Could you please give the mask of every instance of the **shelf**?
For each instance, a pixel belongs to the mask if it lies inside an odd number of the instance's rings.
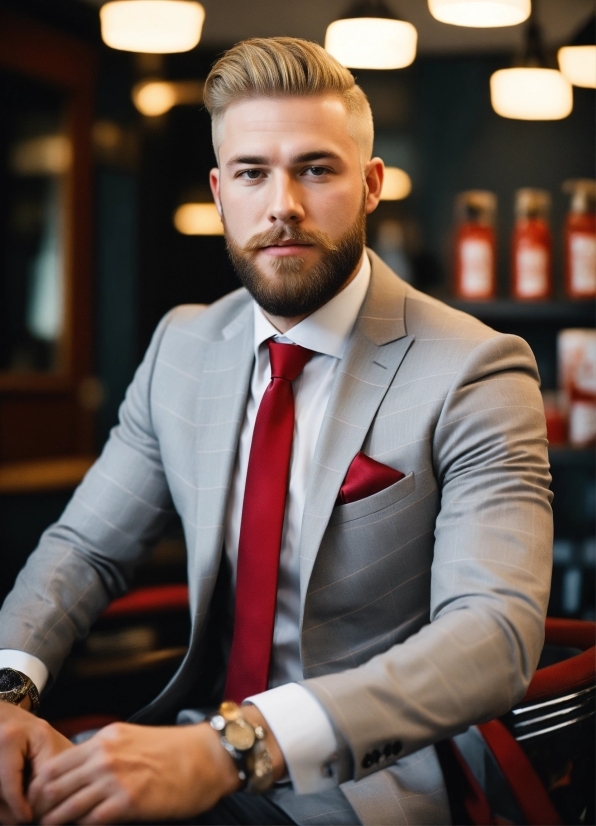
[[[552,467],[578,467],[589,468],[595,464],[596,460],[596,454],[593,448],[576,448],[564,445],[559,446],[549,446],[549,458]]]
[[[479,301],[449,300],[446,302],[454,308],[470,314],[484,321],[493,321],[519,323],[533,323],[556,324],[562,327],[593,327],[596,322],[596,304],[591,301],[562,301],[524,302],[509,300]]]
[[[74,456],[49,459],[26,461],[15,463],[0,464],[0,495],[9,495],[48,492],[61,490],[74,489],[94,462],[94,457],[86,456]]]

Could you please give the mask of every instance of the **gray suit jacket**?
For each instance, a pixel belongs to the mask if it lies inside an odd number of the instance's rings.
[[[523,339],[503,335],[405,285],[372,252],[372,281],[336,378],[315,453],[304,513],[300,547],[301,645],[305,687],[317,697],[329,715],[340,741],[338,782],[364,823],[447,823],[445,791],[432,744],[507,711],[523,694],[539,659],[550,582],[552,534],[546,435],[535,359]],[[24,650],[44,660],[54,677],[75,639],[83,637],[106,603],[125,591],[135,566],[148,555],[173,506],[182,518],[187,546],[192,632],[188,654],[174,678],[137,719],[148,723],[166,719],[185,702],[204,675],[207,619],[221,559],[226,504],[253,363],[252,304],[247,292],[241,289],[208,308],[185,306],[174,309],[160,324],[121,408],[120,423],[59,521],[46,532],[0,612],[0,646]],[[351,461],[359,450],[407,474],[388,489],[355,503],[335,507],[336,496]]]

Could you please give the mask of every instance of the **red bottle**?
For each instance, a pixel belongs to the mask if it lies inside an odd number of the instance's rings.
[[[455,240],[455,293],[457,297],[470,300],[478,300],[493,299],[496,294],[496,238],[495,234],[496,196],[491,192],[476,190],[459,193],[456,202],[456,218],[458,222]]]
[[[596,297],[596,181],[591,179],[579,179],[565,182],[562,189],[571,195],[570,210],[565,221],[565,289],[568,296],[575,299]]]
[[[522,300],[541,300],[550,298],[552,294],[552,239],[549,222],[549,215],[551,199],[549,193],[543,190],[525,188],[516,191],[515,206],[516,221],[512,238],[512,291],[514,298]]]

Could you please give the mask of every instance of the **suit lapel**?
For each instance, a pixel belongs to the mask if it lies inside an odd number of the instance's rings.
[[[373,253],[369,253],[372,265],[371,283],[340,365],[326,410],[313,461],[306,498],[301,534],[300,559],[301,622],[308,585],[317,554],[341,485],[352,460],[361,448],[376,413],[413,339],[407,335],[404,320],[405,284]]]
[[[237,450],[240,431],[244,415],[254,356],[253,317],[252,302],[222,332],[222,338],[209,344],[205,357],[196,414],[197,428],[196,440],[197,474],[197,546],[193,561],[194,573],[191,580],[197,591],[195,605],[208,603],[217,572],[223,542],[226,507]]]

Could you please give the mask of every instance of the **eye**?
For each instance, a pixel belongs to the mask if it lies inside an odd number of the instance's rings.
[[[311,166],[304,171],[308,173],[314,177],[321,177],[329,173],[329,169],[325,167],[317,166]]]
[[[256,169],[246,169],[239,172],[239,177],[249,180],[256,180],[263,175],[262,170]]]

